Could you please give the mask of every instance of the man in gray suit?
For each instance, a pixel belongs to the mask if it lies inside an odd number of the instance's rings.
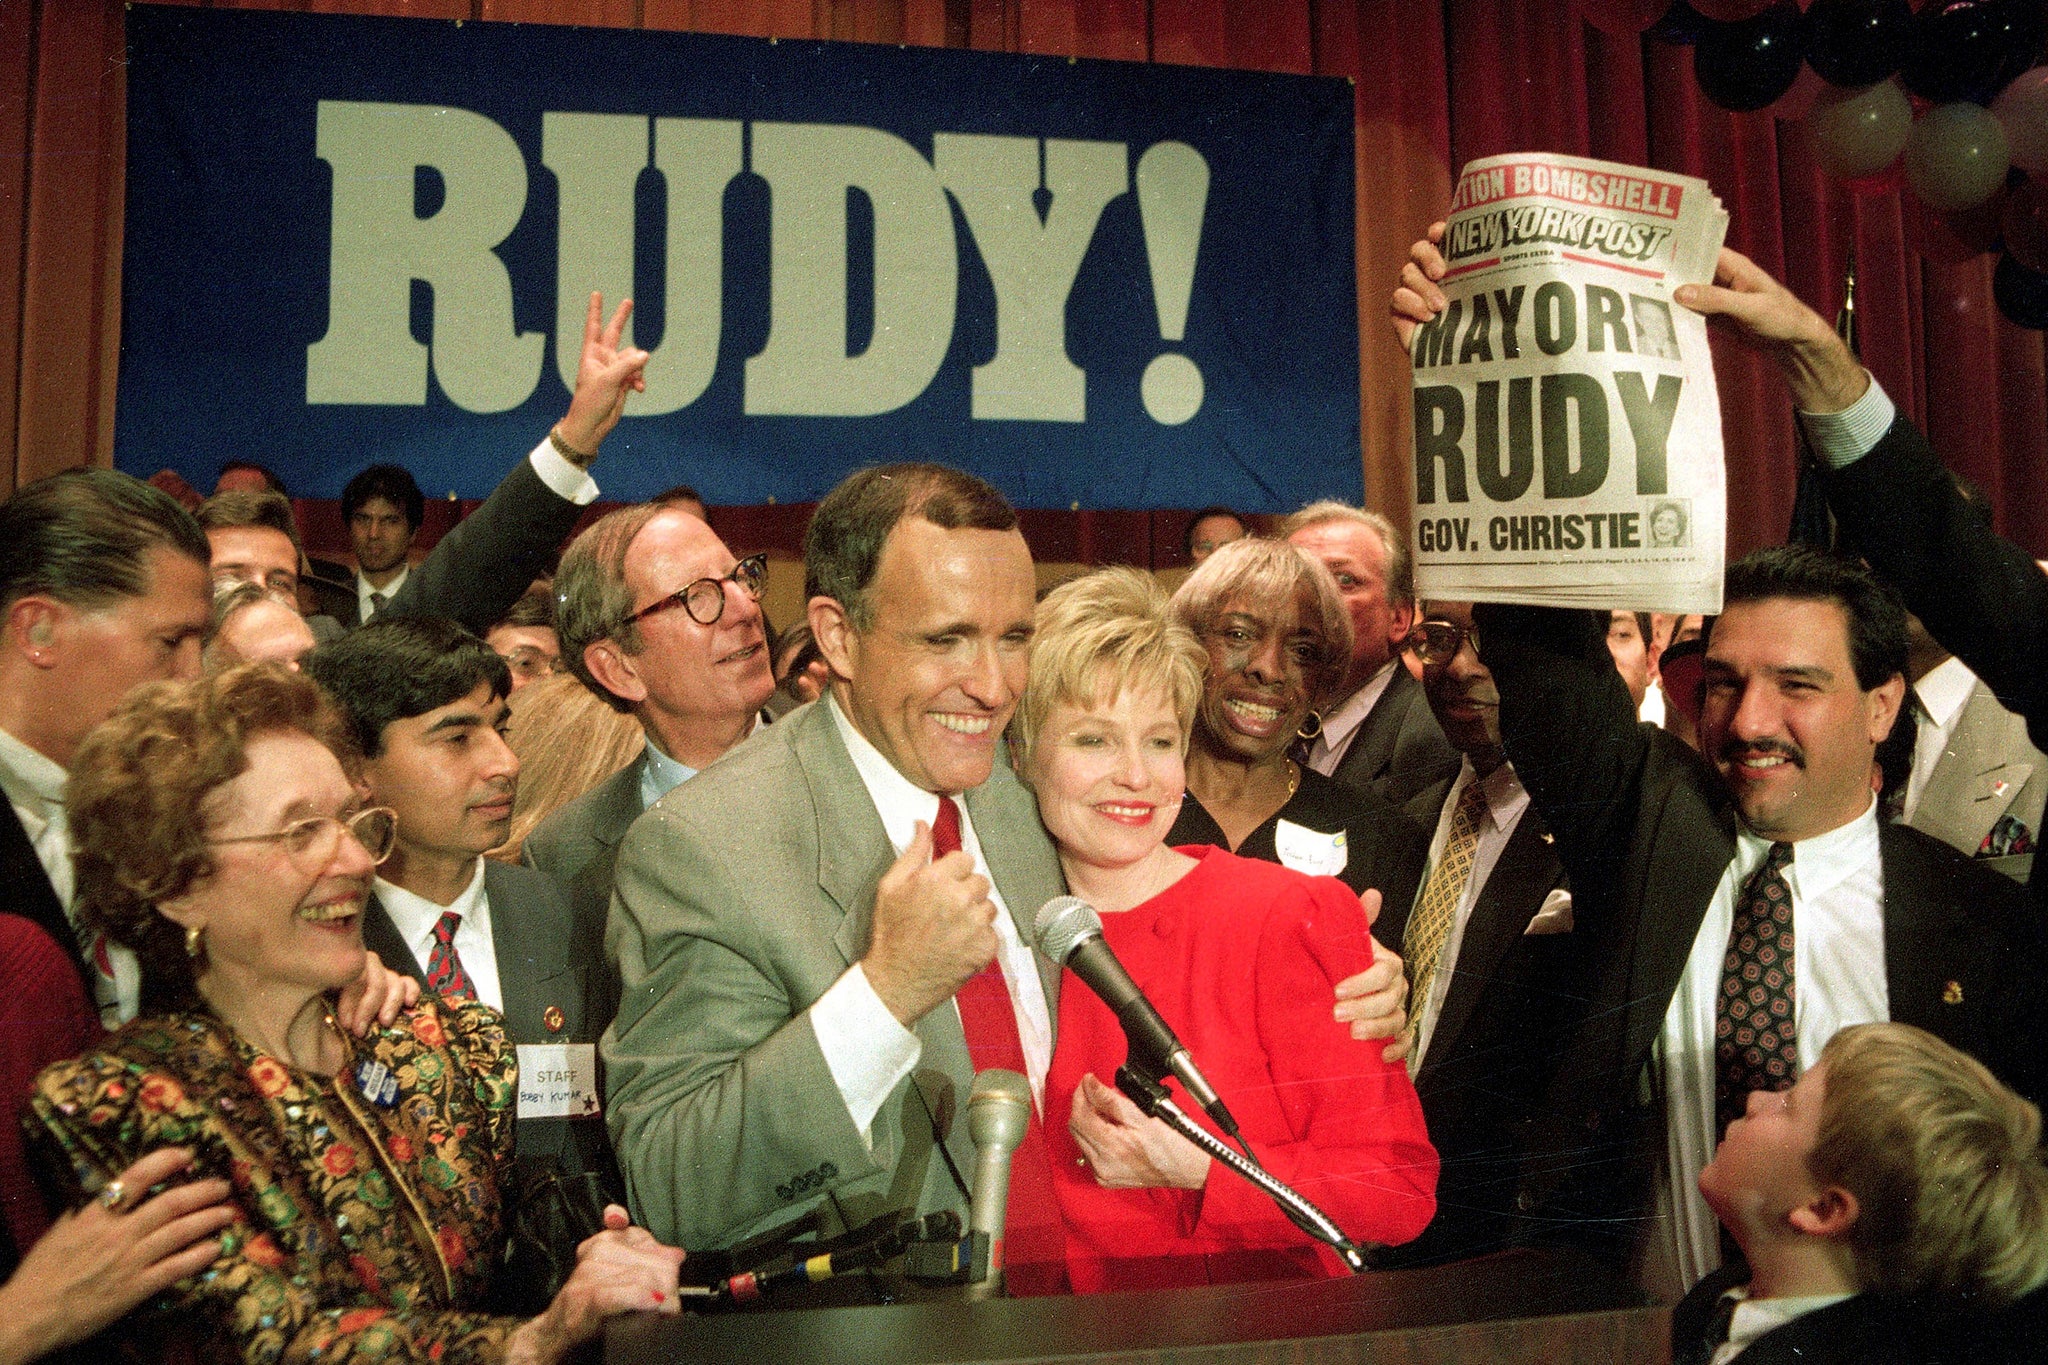
[[[564,663],[601,701],[638,719],[648,738],[642,756],[541,822],[526,839],[521,859],[561,883],[579,909],[602,918],[610,900],[617,846],[643,811],[751,734],[774,687],[759,601],[766,570],[761,560],[738,561],[703,519],[683,510],[650,503],[616,510],[586,529],[564,553],[555,581],[557,631]]]
[[[1903,821],[2024,884],[2028,882],[2048,793],[2048,758],[2032,745],[2025,720],[2004,708],[1986,685],[1959,660],[1931,639],[1917,618],[1909,617],[1909,703],[1915,724],[1913,757],[1900,814]]]
[[[1461,757],[1445,738],[1415,677],[1406,671],[1397,655],[1415,619],[1411,561],[1404,536],[1383,516],[1328,499],[1303,507],[1283,524],[1282,535],[1331,571],[1355,626],[1353,656],[1337,698],[1321,712],[1319,733],[1304,737],[1302,762],[1340,783],[1403,804],[1427,788],[1457,776]]]
[[[1056,979],[1029,951],[1032,916],[1064,887],[1029,794],[998,759],[998,740],[1024,685],[1034,606],[1033,564],[1011,508],[981,480],[936,466],[899,464],[854,474],[819,505],[806,540],[810,623],[835,676],[829,696],[765,730],[656,804],[629,832],[618,858],[609,941],[623,980],[619,1014],[604,1043],[612,1129],[636,1214],[660,1239],[723,1248],[817,1207],[830,1231],[898,1207],[965,1209],[972,1150],[960,1118],[975,1070],[954,992],[999,961],[1023,1068],[1037,1088],[1049,1060]],[[933,827],[956,796],[958,851],[935,855]]]
[[[540,874],[480,856],[505,840],[520,764],[503,739],[511,677],[503,659],[459,624],[436,618],[400,618],[370,623],[312,652],[304,667],[343,708],[366,759],[364,775],[372,801],[398,812],[398,838],[365,906],[363,936],[384,961],[449,999],[477,999],[500,1011],[519,1054],[520,1084],[515,1123],[516,1189],[554,1174],[596,1177],[600,1204],[618,1185],[602,1116],[595,1045],[610,1017],[611,991],[602,949],[603,919],[578,919],[554,882]],[[496,1305],[503,1311],[537,1312],[551,1296],[514,1273]]]

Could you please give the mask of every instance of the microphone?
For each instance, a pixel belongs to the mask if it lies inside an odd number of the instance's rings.
[[[1178,1078],[1190,1096],[1233,1138],[1241,1137],[1236,1122],[1186,1050],[1122,966],[1103,938],[1099,913],[1081,898],[1069,895],[1052,898],[1041,907],[1034,924],[1036,946],[1046,957],[1072,971],[1118,1016],[1133,1056]]]
[[[968,1131],[976,1153],[968,1227],[969,1235],[985,1234],[988,1244],[987,1283],[993,1289],[1004,1267],[1004,1238],[1012,1156],[1025,1135],[1032,1111],[1032,1097],[1027,1078],[1012,1070],[992,1069],[976,1074],[967,1106]]]

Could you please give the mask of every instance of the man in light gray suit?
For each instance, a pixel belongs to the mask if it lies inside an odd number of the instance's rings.
[[[1027,1072],[1038,1087],[1049,1059],[1056,979],[1029,951],[1031,917],[1063,889],[1057,860],[1027,793],[998,758],[998,742],[1024,684],[1036,589],[1030,556],[1009,506],[981,480],[936,466],[905,464],[856,473],[819,505],[806,540],[810,624],[835,675],[829,696],[761,732],[663,799],[635,824],[620,850],[608,942],[622,975],[622,1005],[605,1042],[611,1126],[637,1217],[659,1237],[699,1248],[724,1248],[819,1205],[828,1231],[898,1207],[965,1209],[972,1150],[960,1118],[975,1071],[954,992],[999,959]],[[934,857],[932,830],[943,798],[960,797],[959,851]]]
[[[522,860],[561,883],[581,914],[602,918],[609,903],[619,842],[643,811],[751,734],[774,687],[758,598],[766,577],[760,561],[739,562],[701,518],[679,509],[644,503],[614,511],[583,531],[564,554],[555,581],[557,631],[565,664],[600,700],[640,721],[648,740],[641,757],[539,823],[523,845]]]
[[[1916,618],[1909,618],[1910,705],[1916,726],[1914,753],[1901,811],[1902,822],[1931,835],[2021,883],[2028,882],[2048,793],[2048,758],[2032,745],[2025,720],[2004,708],[1990,690],[1964,664],[1931,639]]]

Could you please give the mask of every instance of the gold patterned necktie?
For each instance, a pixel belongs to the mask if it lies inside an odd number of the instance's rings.
[[[1793,845],[1779,841],[1743,889],[1733,916],[1716,1009],[1716,1101],[1717,1135],[1745,1111],[1750,1091],[1782,1091],[1794,1085],[1798,1070],[1794,952],[1795,947],[1793,901],[1783,870],[1793,862]]]
[[[1428,874],[1417,908],[1408,921],[1403,938],[1403,951],[1411,982],[1409,1030],[1412,1042],[1420,1043],[1420,1024],[1439,958],[1474,865],[1481,824],[1487,806],[1482,780],[1475,777],[1460,793],[1442,853]]]

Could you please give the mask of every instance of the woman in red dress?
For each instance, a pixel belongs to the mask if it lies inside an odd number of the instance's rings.
[[[1331,1013],[1333,987],[1372,963],[1368,922],[1357,896],[1343,884],[1206,846],[1166,846],[1185,788],[1184,756],[1209,661],[1205,646],[1172,619],[1166,597],[1146,574],[1113,568],[1070,583],[1050,594],[1039,609],[1029,685],[1011,734],[1019,772],[1033,787],[1071,890],[1103,914],[1104,938],[1225,1099],[1261,1164],[1322,1208],[1356,1242],[1399,1243],[1417,1236],[1433,1215],[1437,1160],[1404,1066],[1382,1060],[1380,1044],[1355,1041]],[[1085,987],[1061,991],[1056,1050],[1045,1085],[1046,1132],[1075,1290],[1088,1291],[1342,1273],[1341,1263],[1288,1220],[1264,1194],[1157,1120],[1148,1119],[1109,1083],[1127,1050],[1116,1017]]]

